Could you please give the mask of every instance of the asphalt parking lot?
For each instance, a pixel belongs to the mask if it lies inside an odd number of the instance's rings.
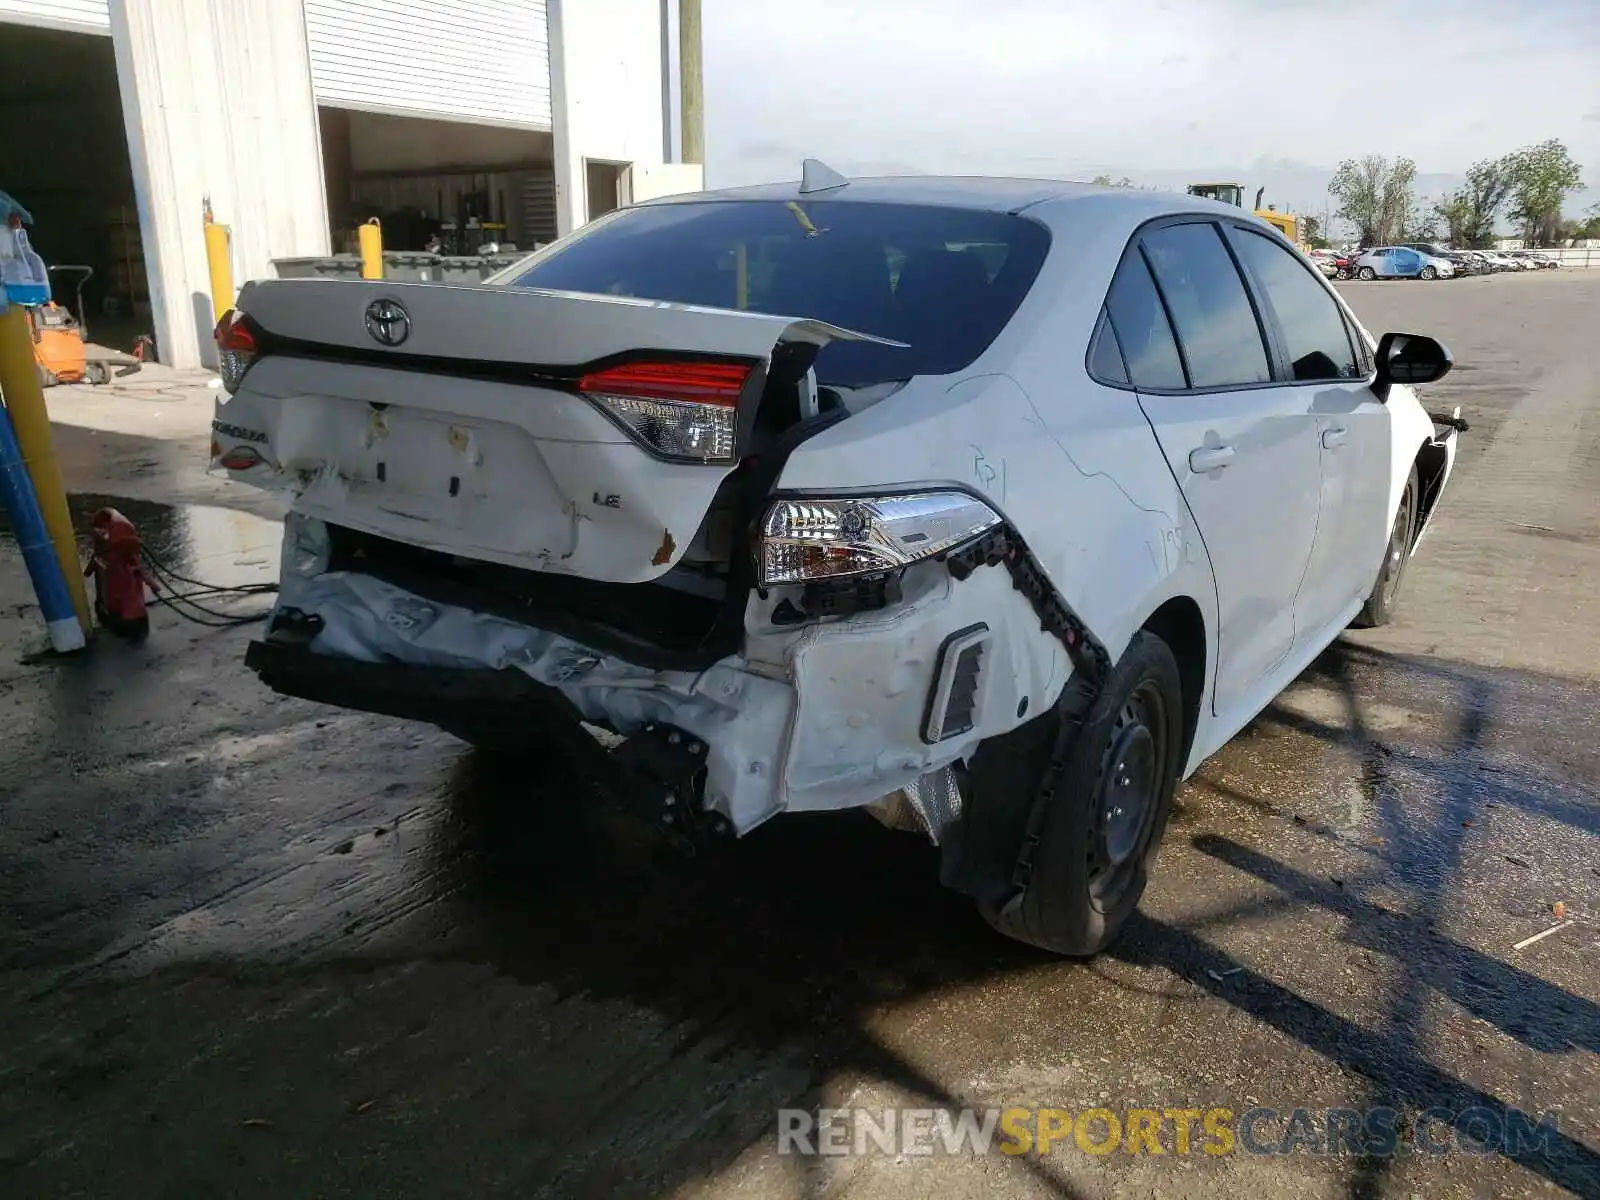
[[[1441,515],[1408,575],[1397,624],[1344,639],[1185,787],[1143,915],[1113,952],[1091,963],[1063,963],[997,939],[965,903],[937,887],[930,848],[859,817],[778,820],[732,849],[689,860],[586,807],[548,764],[481,757],[441,733],[272,697],[241,669],[248,632],[181,626],[159,612],[150,642],[55,666],[20,657],[38,627],[13,546],[0,548],[0,1196],[629,1196],[676,1197],[1600,1195],[1600,273],[1556,271],[1442,282],[1340,285],[1368,327],[1440,335],[1459,365],[1423,397],[1472,421]],[[1505,1126],[1513,1109],[1554,1118],[1540,1150],[1516,1156],[1459,1143],[1436,1121],[1420,1152],[1368,1157],[1316,1152],[1316,1137],[1283,1154],[1152,1151],[1088,1154],[1067,1138],[1051,1154],[780,1156],[777,1110],[889,1105],[1307,1111],[1319,1137],[1329,1108],[1396,1112],[1399,1146],[1415,1150],[1431,1109]],[[172,558],[209,580],[270,577],[277,549],[272,527],[191,469],[198,443],[144,433],[128,407],[115,421],[74,420],[58,436],[80,510],[113,497]],[[1285,1119],[1267,1118],[1254,1143],[1285,1149]],[[139,413],[181,411],[184,401],[141,396]]]

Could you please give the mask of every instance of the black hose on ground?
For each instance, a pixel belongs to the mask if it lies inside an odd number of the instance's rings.
[[[208,607],[197,598],[220,600],[237,598],[242,596],[275,594],[278,590],[277,583],[267,583],[231,586],[209,584],[178,572],[156,553],[146,548],[141,548],[141,554],[157,594],[155,603],[164,605],[177,616],[196,624],[211,628],[230,628],[255,623],[268,618],[271,608],[250,614],[235,614]],[[193,590],[184,591],[179,585],[186,585]]]

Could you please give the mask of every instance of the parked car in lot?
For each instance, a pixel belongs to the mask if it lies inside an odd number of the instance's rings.
[[[1452,251],[1447,256],[1453,267],[1457,277],[1484,274],[1488,273],[1490,268],[1487,263],[1471,251]]]
[[[1451,369],[1446,348],[1419,333],[1371,335],[1291,243],[1249,213],[1198,198],[1027,180],[846,179],[808,162],[805,182],[671,197],[616,210],[478,286],[306,279],[249,282],[217,327],[223,390],[213,427],[213,466],[235,480],[282,492],[289,503],[277,606],[245,660],[277,692],[434,724],[481,745],[574,755],[604,790],[685,839],[744,833],[781,814],[861,807],[938,842],[944,878],[1004,933],[1062,953],[1091,954],[1112,940],[1139,902],[1180,781],[1251,719],[1348,625],[1385,623],[1453,468],[1457,431],[1431,420],[1412,390]],[[590,727],[625,738],[608,753]]]
[[[1508,256],[1516,261],[1526,269],[1545,269],[1556,268],[1560,266],[1560,261],[1552,256],[1537,250],[1519,250],[1508,252]]]
[[[1452,277],[1455,269],[1448,259],[1433,257],[1410,247],[1392,246],[1373,249],[1360,257],[1356,263],[1356,277],[1367,281],[1378,278],[1418,278],[1426,280]]]
[[[1521,271],[1529,269],[1528,264],[1510,254],[1509,252],[1497,251],[1493,252],[1486,252],[1493,262],[1497,264],[1502,271]]]
[[[1351,278],[1354,272],[1354,264],[1359,252],[1344,250],[1330,252],[1326,261],[1332,264],[1333,269],[1331,277],[1337,280],[1345,280]]]
[[[1399,245],[1404,248],[1416,250],[1429,257],[1439,259],[1449,259],[1451,252],[1449,248],[1432,243],[1425,242],[1399,243]]]

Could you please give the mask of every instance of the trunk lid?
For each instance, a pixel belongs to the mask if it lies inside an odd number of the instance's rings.
[[[665,574],[684,557],[722,485],[775,422],[804,415],[806,372],[817,350],[833,339],[883,340],[809,320],[623,298],[486,286],[306,280],[249,283],[238,300],[255,354],[213,423],[213,465],[243,482],[291,491],[298,511],[376,535],[462,556],[609,582],[643,582]],[[663,375],[675,379],[665,394],[699,412],[697,386],[723,387],[719,403],[736,411],[733,453],[713,461],[668,460],[628,424],[658,430],[659,402]],[[749,370],[735,401],[715,372]]]

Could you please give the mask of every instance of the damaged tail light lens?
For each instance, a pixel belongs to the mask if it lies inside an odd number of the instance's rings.
[[[998,514],[982,501],[966,493],[950,491],[852,499],[791,498],[774,501],[762,519],[759,570],[762,585],[776,585],[894,570],[954,549],[1002,523]]]
[[[734,461],[739,400],[753,370],[749,363],[702,361],[645,361],[624,364],[585,374],[578,380],[578,390],[622,426],[630,435],[659,457],[687,462],[726,463]]]
[[[257,331],[254,324],[246,314],[236,309],[229,309],[219,320],[213,333],[218,348],[220,374],[223,388],[231,394],[236,391],[243,377],[258,355]]]

